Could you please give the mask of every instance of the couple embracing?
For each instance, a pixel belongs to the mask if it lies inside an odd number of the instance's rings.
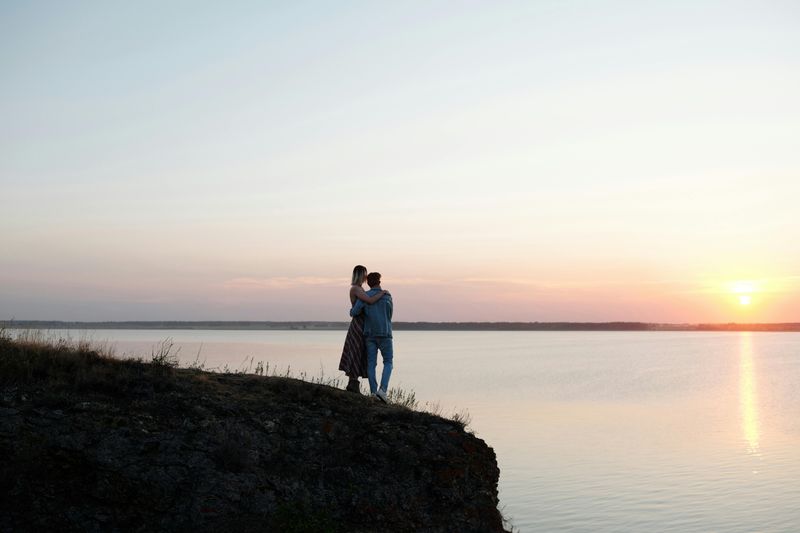
[[[381,289],[381,274],[376,272],[368,273],[366,267],[358,265],[354,268],[349,295],[351,306],[350,314],[352,318],[345,341],[338,369],[346,373],[349,379],[346,390],[360,394],[359,377],[368,377],[371,395],[388,404],[387,391],[393,367],[392,317],[393,311],[393,304],[390,292]],[[383,368],[379,387],[376,377],[377,354],[380,349],[383,360]],[[362,286],[366,280],[370,290],[365,291]]]

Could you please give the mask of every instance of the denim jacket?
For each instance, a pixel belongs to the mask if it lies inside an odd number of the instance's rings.
[[[364,333],[365,337],[392,337],[392,325],[391,321],[393,312],[393,304],[391,296],[387,294],[373,304],[367,304],[359,299],[350,310],[350,315],[354,317],[358,315],[363,311],[365,315]],[[378,293],[382,289],[375,288],[366,292],[367,296],[372,296]]]

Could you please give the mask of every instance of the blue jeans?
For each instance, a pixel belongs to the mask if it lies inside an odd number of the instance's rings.
[[[367,371],[371,394],[376,393],[378,387],[376,377],[377,355],[379,349],[383,359],[383,366],[380,387],[383,391],[387,391],[393,367],[393,342],[391,337],[366,337],[366,346],[368,362],[368,367]]]

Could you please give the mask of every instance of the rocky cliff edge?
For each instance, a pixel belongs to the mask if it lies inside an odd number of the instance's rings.
[[[493,450],[454,421],[375,401],[330,387],[287,378],[215,373],[176,368],[166,362],[125,361],[101,355],[90,348],[15,341],[0,336],[0,521],[0,531],[155,531],[217,531],[344,532],[375,531],[482,532],[505,531],[496,496],[499,472]]]

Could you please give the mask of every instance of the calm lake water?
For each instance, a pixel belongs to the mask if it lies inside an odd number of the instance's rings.
[[[800,333],[624,332],[400,332],[395,333],[395,370],[391,385],[414,390],[421,401],[439,402],[446,411],[467,409],[472,417],[471,428],[495,449],[500,467],[500,506],[517,531],[800,532]],[[115,345],[118,355],[149,355],[155,344],[171,336],[185,365],[199,357],[209,367],[247,368],[251,360],[314,375],[338,376],[337,366],[345,331],[189,331],[101,330],[94,332],[70,332],[74,338],[87,337]]]

